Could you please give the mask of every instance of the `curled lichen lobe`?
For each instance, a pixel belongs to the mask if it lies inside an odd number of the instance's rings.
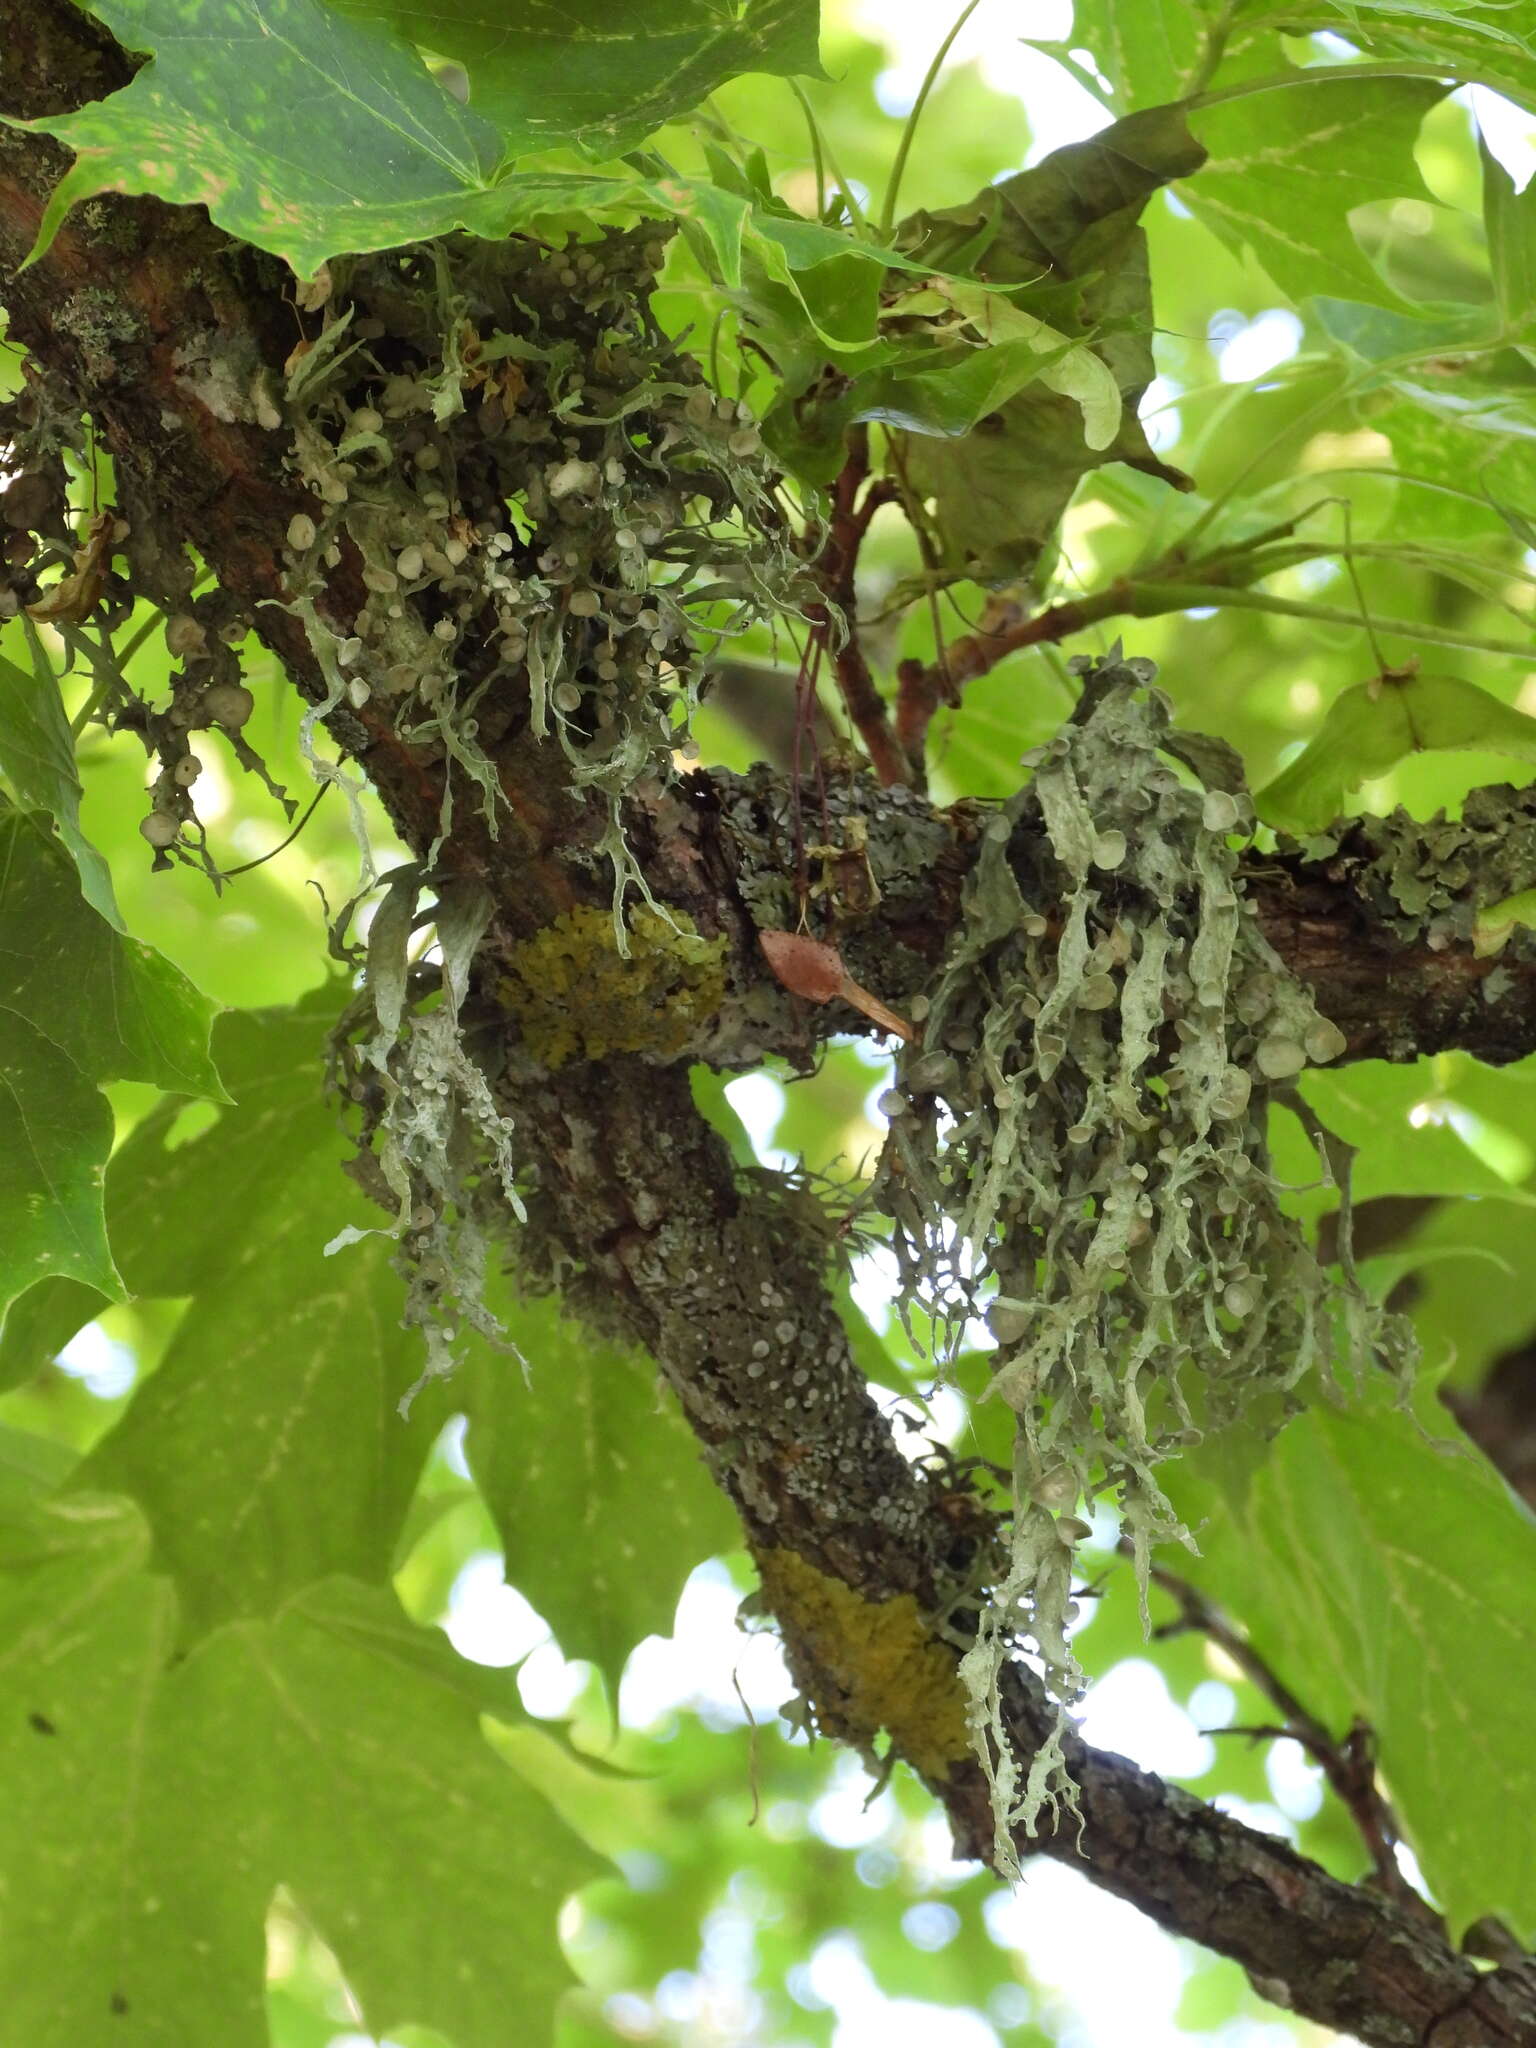
[[[616,1053],[641,1053],[663,1060],[675,1058],[687,1047],[700,1024],[718,1011],[726,992],[725,940],[702,937],[685,914],[641,908],[633,912],[622,936],[609,910],[579,905],[512,949],[497,992],[503,1007],[517,1019],[526,1050],[544,1067],[555,1070],[574,1060],[598,1060]]]

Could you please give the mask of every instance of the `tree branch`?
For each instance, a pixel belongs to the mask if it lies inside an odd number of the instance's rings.
[[[995,1533],[982,1504],[904,1458],[857,1369],[825,1278],[830,1247],[781,1179],[738,1176],[722,1143],[693,1109],[683,1069],[626,1057],[544,1071],[519,1050],[488,991],[515,944],[607,885],[593,873],[602,809],[565,791],[560,758],[512,718],[494,750],[506,807],[493,839],[470,791],[458,788],[444,864],[488,887],[497,907],[478,976],[477,1028],[497,1087],[531,1148],[538,1181],[525,1255],[561,1260],[572,1300],[649,1345],[741,1515],[796,1676],[820,1726],[871,1756],[884,1736],[947,1808],[962,1854],[990,1856],[992,1824],[985,1778],[970,1749],[954,1639],[967,1629],[966,1595]],[[185,352],[202,335],[229,360],[279,367],[290,344],[278,266],[229,243],[196,214],[110,200],[68,220],[45,261],[6,283],[13,335],[94,417],[115,461],[142,588],[175,590],[191,541],[312,702],[322,683],[284,583],[282,535],[306,501],[283,467],[287,435],[218,409]],[[1290,1850],[1111,1755],[1070,1744],[1086,1827],[1020,1846],[1083,1865],[1098,1883],[1250,1969],[1272,1996],[1381,2048],[1457,2048],[1536,2041],[1536,1988],[1518,1967],[1483,1974],[1390,1900],[1337,1882]],[[1250,879],[1265,923],[1360,1049],[1404,1058],[1420,1046],[1467,1042],[1495,1058],[1531,1049],[1530,954],[1512,945],[1501,988],[1456,931],[1468,884],[1448,885],[1447,940],[1371,895],[1408,855],[1353,836],[1321,863],[1255,866]],[[721,1062],[799,1046],[836,1018],[802,1015],[761,966],[756,931],[784,925],[795,883],[778,834],[791,800],[783,781],[762,770],[750,778],[697,777],[631,806],[630,838],[659,894],[729,941],[730,991],[704,1038]],[[839,870],[828,898],[850,971],[893,999],[919,983],[953,924],[980,814],[973,806],[937,813],[906,790],[853,783],[841,814],[867,823],[868,888]],[[0,0],[0,109],[36,114],[120,82],[127,63],[66,0]],[[400,740],[383,694],[329,718],[334,737],[363,764],[406,842],[421,853],[436,837],[448,766]],[[13,272],[29,245],[60,154],[40,138],[0,130],[0,261]],[[1048,1731],[1052,1709],[1019,1665],[1007,1677],[1008,1734],[1026,1761]],[[363,598],[345,556],[319,606],[344,631]],[[1442,837],[1430,864],[1449,878]]]
[[[1398,1062],[1456,1048],[1501,1065],[1536,1050],[1536,936],[1520,930],[1497,957],[1480,956],[1472,940],[1476,910],[1536,884],[1536,791],[1499,789],[1473,793],[1460,823],[1419,825],[1403,816],[1359,820],[1305,852],[1248,856],[1243,867],[1245,893],[1269,942],[1347,1038],[1346,1060],[1377,1058]],[[853,976],[898,1011],[927,982],[960,916],[963,886],[988,809],[972,803],[937,810],[904,788],[883,791],[857,780],[836,785],[827,794],[833,834],[867,849],[867,872],[859,864],[819,903],[824,935],[836,939]],[[717,772],[691,779],[689,812],[653,881],[662,895],[691,875],[725,891],[712,900],[697,888],[674,899],[706,929],[731,931],[735,997],[755,1019],[748,1047],[795,1057],[816,1037],[870,1028],[844,1005],[804,1014],[769,996],[755,939],[759,928],[791,928],[798,915],[789,856],[793,811],[790,784],[759,768],[744,778]],[[722,1034],[700,1034],[693,1056],[728,1065],[732,1057],[728,1016]],[[667,834],[650,835],[660,852]]]
[[[535,1222],[585,1262],[577,1304],[613,1315],[658,1358],[737,1510],[781,1627],[790,1668],[820,1727],[872,1759],[881,1731],[948,1811],[959,1854],[991,1863],[994,1830],[987,1783],[970,1750],[953,1636],[964,1633],[968,1610],[951,1604],[991,1536],[981,1505],[901,1456],[853,1361],[846,1334],[820,1278],[827,1254],[763,1181],[742,1191],[720,1139],[696,1117],[681,1077],[622,1061],[502,1086],[523,1131],[535,1126],[548,1169]],[[1017,1846],[1079,1867],[1165,1925],[1241,1962],[1269,1999],[1384,2048],[1509,2048],[1536,2040],[1536,1981],[1522,1965],[1484,1974],[1421,1916],[1371,1888],[1346,1885],[1293,1851],[1118,1757],[1070,1740],[1066,1751],[1085,1819],[1080,1842],[1073,1823]],[[1005,1721],[1024,1766],[1051,1729],[1054,1711],[1022,1665],[1006,1674]]]

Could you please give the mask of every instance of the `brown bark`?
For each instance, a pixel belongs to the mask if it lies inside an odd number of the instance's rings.
[[[966,1749],[953,1643],[968,1626],[961,1588],[994,1529],[975,1499],[901,1455],[855,1364],[826,1280],[829,1246],[772,1175],[746,1183],[690,1102],[684,1067],[624,1058],[542,1074],[512,1051],[498,1082],[535,1150],[542,1192],[534,1223],[577,1265],[576,1297],[652,1349],[736,1507],[778,1606],[790,1662],[823,1727],[869,1753],[883,1730],[947,1808],[963,1853],[989,1858],[992,1826],[983,1774]],[[285,434],[217,417],[187,374],[184,343],[201,332],[237,358],[279,366],[290,344],[279,265],[230,243],[198,214],[112,199],[70,217],[44,262],[17,276],[62,156],[45,140],[0,128],[0,268],[13,336],[91,413],[114,458],[146,585],[190,540],[311,699],[319,682],[299,621],[269,600],[284,596],[281,537],[304,500],[282,468]],[[1104,1887],[1250,1969],[1267,1995],[1382,2048],[1536,2044],[1536,1986],[1520,1966],[1484,1974],[1422,1922],[1368,1888],[1343,1885],[1291,1851],[1117,1757],[1071,1745],[1086,1826],[1022,1846],[1083,1865]],[[1516,944],[1496,967],[1471,953],[1465,870],[1484,844],[1382,847],[1357,834],[1319,860],[1255,863],[1249,879],[1269,936],[1346,1032],[1352,1053],[1404,1058],[1457,1043],[1499,1060],[1536,1048],[1532,950]],[[740,1063],[771,1048],[796,1052],[829,1028],[855,1028],[851,1013],[804,1009],[773,982],[755,942],[758,928],[790,924],[795,876],[773,856],[790,799],[781,777],[697,777],[632,808],[630,837],[658,894],[728,941],[732,985],[724,1011],[686,1052]],[[852,782],[836,801],[868,823],[869,870],[834,874],[837,941],[851,974],[899,1008],[943,949],[976,833],[974,809],[934,812],[909,790]],[[569,857],[595,839],[602,820],[565,792],[558,754],[518,735],[495,755],[509,814],[493,841],[472,801],[460,800],[444,862],[490,887],[497,905],[483,979],[494,978],[497,954],[603,888]],[[118,82],[128,63],[67,0],[0,0],[0,111],[49,112]],[[406,842],[420,853],[436,834],[444,769],[401,744],[381,698],[332,719],[334,735],[366,768]],[[1010,1677],[1008,1725],[1026,1759],[1044,1735],[1049,1709],[1021,1666]],[[1444,880],[1430,911],[1407,915],[1389,886],[1416,859]],[[900,1687],[882,1689],[858,1652],[859,1630],[875,1645],[906,1644]],[[343,626],[358,602],[344,563],[325,600]],[[1535,882],[1499,871],[1500,894]]]

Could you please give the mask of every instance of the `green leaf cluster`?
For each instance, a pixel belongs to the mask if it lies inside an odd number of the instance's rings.
[[[332,253],[358,253],[462,229],[497,238],[526,223],[549,202],[538,186],[510,173],[514,163],[554,149],[613,158],[741,70],[816,71],[815,0],[751,0],[727,19],[707,0],[635,0],[491,20],[478,8],[325,4],[325,0],[198,0],[105,0],[93,9],[127,48],[151,56],[129,84],[103,102],[34,123],[74,147],[78,160],[53,197],[39,240],[44,247],[70,205],[104,189],[151,193],[176,203],[202,203],[233,235],[283,255],[306,276]],[[462,67],[470,105],[429,68],[422,50]],[[622,204],[623,186],[610,181],[603,194]],[[581,180],[572,178],[571,207],[581,207]]]
[[[1536,1564],[1536,1525],[1512,1511],[1507,1489],[1443,1417],[1427,1410],[1422,1423],[1377,1401],[1354,1411],[1318,1409],[1286,1430],[1266,1458],[1202,1451],[1171,1490],[1198,1529],[1199,1559],[1180,1567],[1242,1617],[1249,1635],[1328,1726],[1343,1731],[1358,1719],[1372,1729],[1386,1786],[1432,1893],[1457,1933],[1488,1913],[1528,1932],[1533,1912],[1527,1858],[1507,1815],[1536,1792],[1520,1736],[1536,1671],[1529,1591]],[[1497,1773],[1468,1769],[1468,1746],[1502,1758]]]

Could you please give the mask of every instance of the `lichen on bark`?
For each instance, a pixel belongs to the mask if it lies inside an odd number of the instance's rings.
[[[311,508],[290,522],[287,554],[296,598],[319,594],[338,571],[357,569],[363,600],[340,624],[306,617],[335,704],[389,703],[398,735],[424,759],[448,757],[478,788],[492,832],[503,797],[495,768],[495,745],[514,724],[557,746],[568,785],[606,797],[617,932],[626,889],[647,895],[646,879],[624,843],[619,805],[643,777],[669,777],[698,696],[700,641],[791,605],[799,567],[786,525],[769,498],[774,476],[746,410],[710,391],[695,363],[663,334],[648,309],[668,230],[654,224],[553,248],[526,236],[491,244],[459,235],[378,256],[336,260],[313,291],[323,326],[293,348],[271,424],[285,423]]]
[[[1022,1641],[1064,1714],[1086,1682],[1071,1643],[1073,1549],[1091,1530],[1082,1513],[1100,1496],[1112,1499],[1132,1540],[1144,1594],[1151,1546],[1188,1538],[1156,1478],[1160,1463],[1239,1417],[1271,1427],[1303,1403],[1304,1383],[1374,1356],[1401,1376],[1412,1362],[1405,1329],[1379,1317],[1352,1280],[1345,1199],[1343,1280],[1330,1276],[1282,1206],[1268,1156],[1267,1107],[1308,1063],[1337,1058],[1345,1041],[1267,943],[1240,886],[1239,846],[1253,822],[1237,759],[1217,743],[1177,731],[1148,661],[1078,661],[1084,695],[1070,724],[1032,758],[1033,781],[992,820],[966,883],[956,938],[927,1000],[924,1042],[900,1060],[877,1196],[892,1218],[904,1307],[933,1317],[941,1358],[983,1312],[997,1345],[990,1391],[1017,1415],[1012,1555],[961,1669],[977,1706],[978,1752],[992,1780],[998,1865],[1016,1869],[1014,1835],[1073,1794],[1058,1726],[1022,1781],[1002,1725],[998,1675]],[[1338,1151],[1319,1142],[1320,1174],[1332,1176]]]
[[[724,939],[708,940],[697,933],[685,913],[665,914],[642,906],[628,917],[628,950],[620,953],[611,917],[594,906],[578,906],[509,951],[508,973],[498,984],[498,998],[517,1023],[528,1054],[551,1071],[574,1059],[601,1059],[617,1052],[643,1053],[661,1061],[678,1057],[703,1021],[717,1014],[725,992]]]
[[[966,1698],[953,1656],[934,1638],[931,1624],[910,1592],[882,1600],[866,1599],[844,1582],[819,1571],[791,1549],[769,1549],[757,1556],[764,1598],[787,1630],[810,1651],[820,1678],[813,1708],[819,1728],[860,1751],[874,1765],[876,1737],[888,1731],[901,1754],[926,1778],[940,1779],[970,1752]]]

